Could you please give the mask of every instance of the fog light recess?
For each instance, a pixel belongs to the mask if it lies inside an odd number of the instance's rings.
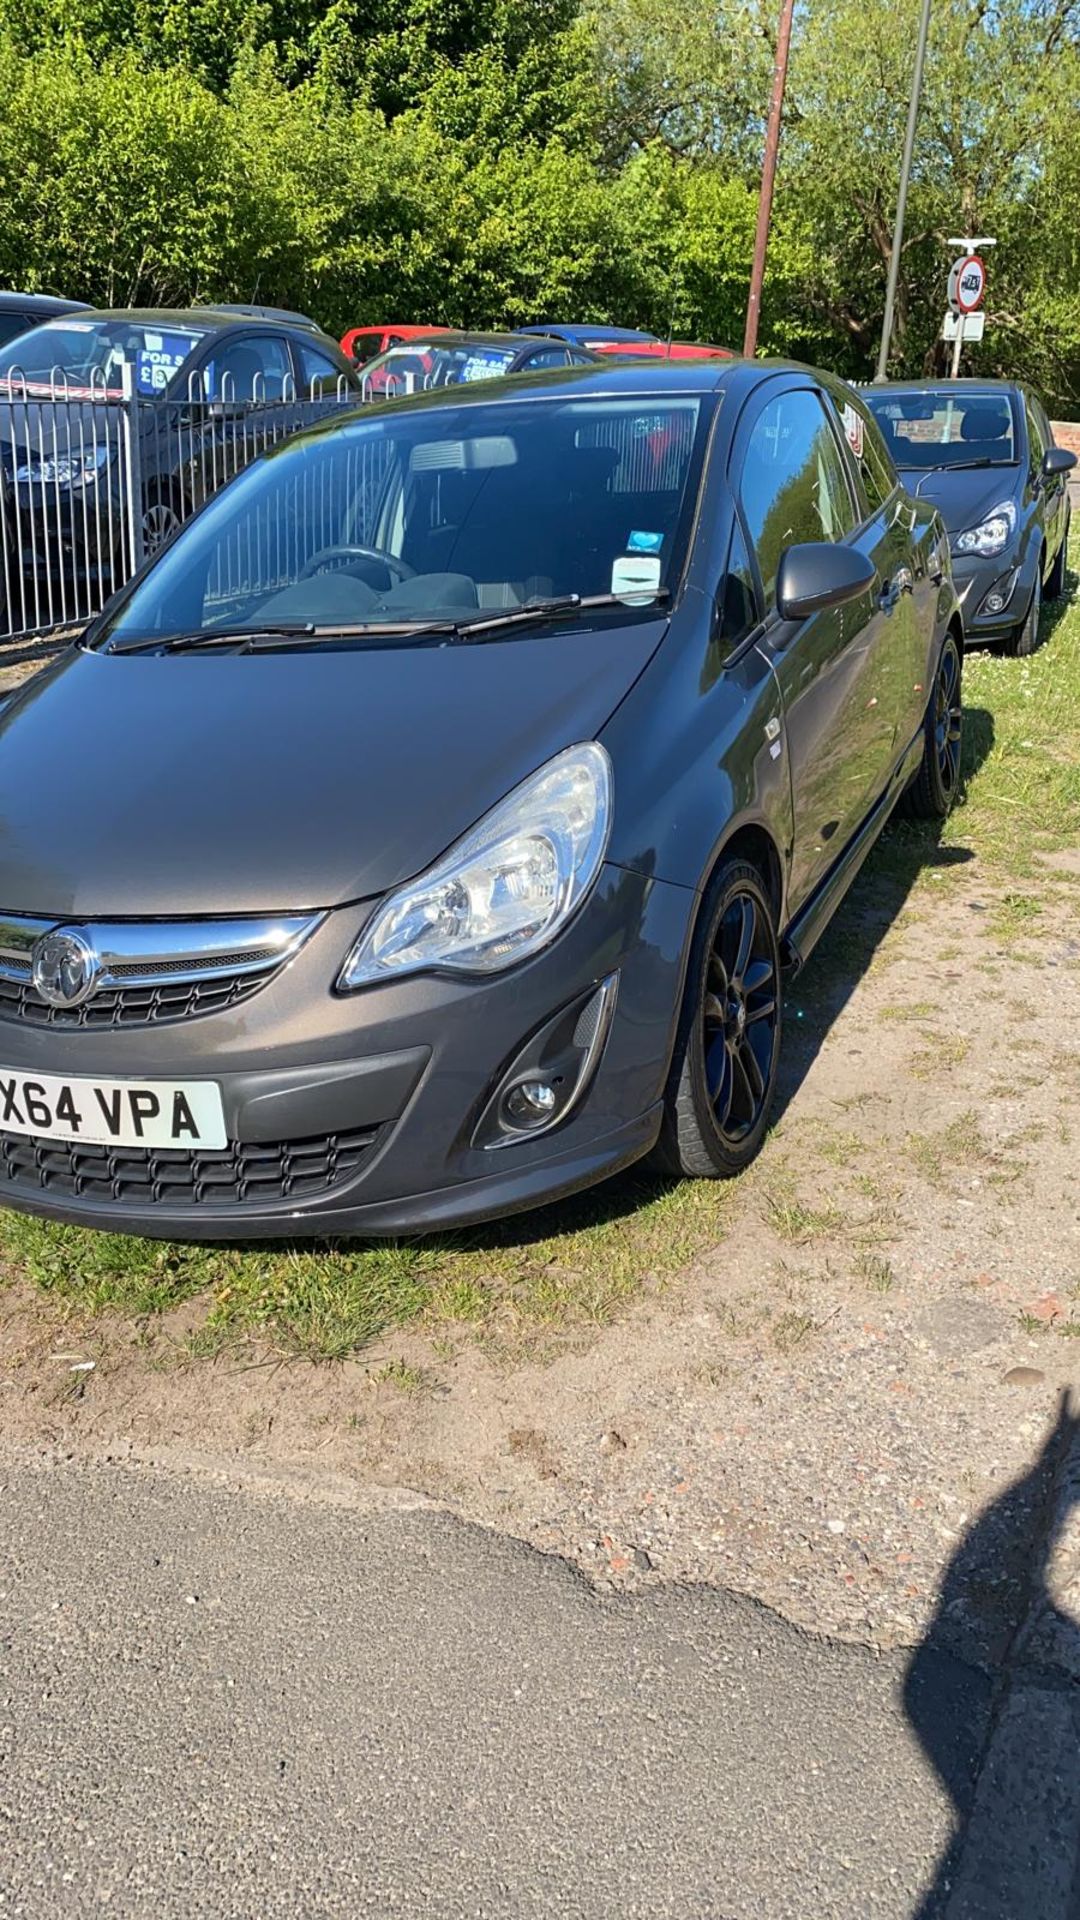
[[[1004,579],[999,581],[984,597],[978,609],[980,616],[996,616],[1002,613],[1008,605],[1014,591],[1019,571],[1018,569]]]
[[[614,973],[550,1017],[528,1040],[502,1076],[486,1104],[473,1138],[473,1146],[491,1149],[521,1144],[524,1139],[548,1132],[565,1121],[582,1100],[598,1068],[615,1009],[619,974]]]

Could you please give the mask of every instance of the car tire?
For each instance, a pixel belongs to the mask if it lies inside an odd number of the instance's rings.
[[[1034,653],[1039,643],[1039,624],[1042,597],[1041,578],[1037,572],[1026,617],[1005,641],[1002,651],[1014,657],[1027,657]]]
[[[1043,590],[1046,600],[1056,601],[1061,598],[1064,592],[1071,515],[1067,514],[1061,545]]]
[[[923,752],[917,772],[905,791],[901,808],[910,818],[942,820],[949,814],[955,799],[960,779],[963,719],[962,700],[963,648],[950,630],[942,648],[923,724]]]
[[[658,1141],[650,1159],[655,1170],[674,1177],[723,1178],[738,1175],[755,1157],[764,1138],[775,1090],[781,1031],[780,959],[775,910],[760,873],[749,863],[732,859],[719,868],[706,892],[694,937]]]

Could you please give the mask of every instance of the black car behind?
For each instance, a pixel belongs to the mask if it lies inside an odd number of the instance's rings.
[[[954,572],[967,641],[996,641],[1007,651],[1027,655],[1037,643],[1041,598],[1057,598],[1063,592],[1069,525],[1068,474],[1076,456],[1055,446],[1048,418],[1038,398],[1016,383],[967,380],[881,384],[864,393],[909,492],[936,505],[948,529]]]
[[[64,312],[0,349],[0,445],[12,603],[11,626],[45,625],[67,613],[93,612],[106,594],[268,440],[312,421],[327,405],[358,394],[360,383],[336,343],[301,323],[211,308]]]
[[[0,295],[0,346],[62,315],[86,310],[86,304],[46,294],[2,291]]]

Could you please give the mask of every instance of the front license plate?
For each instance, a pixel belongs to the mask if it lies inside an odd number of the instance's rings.
[[[115,1081],[27,1074],[0,1068],[0,1131],[77,1143],[180,1150],[223,1149],[227,1143],[220,1087],[213,1082]]]

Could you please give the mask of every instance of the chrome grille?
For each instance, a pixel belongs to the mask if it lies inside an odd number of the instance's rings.
[[[220,1151],[147,1150],[84,1145],[0,1133],[0,1198],[5,1191],[61,1200],[65,1198],[106,1201],[130,1209],[210,1209],[303,1199],[327,1193],[353,1178],[378,1140],[381,1128],[370,1128],[275,1143],[234,1143]]]
[[[123,923],[78,923],[10,915],[0,916],[0,1018],[69,1030],[160,1024],[231,1009],[261,989],[298,951],[323,918],[321,914],[257,920]],[[92,943],[102,966],[92,995],[74,1008],[52,1007],[37,992],[32,981],[33,944],[47,933],[75,925]]]

